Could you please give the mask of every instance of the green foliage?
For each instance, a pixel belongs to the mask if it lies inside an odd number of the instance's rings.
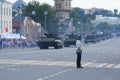
[[[115,14],[111,11],[107,10],[100,10],[99,14],[97,9],[93,14],[94,16],[97,15],[110,16],[115,16],[112,14]]]
[[[73,18],[73,24],[76,28],[77,30],[78,28],[78,26],[81,30],[85,30],[83,31],[87,30],[88,25],[86,25],[90,23],[90,20],[95,19],[95,15],[87,14],[83,14],[79,11],[83,10],[84,11],[83,9],[77,7],[75,8],[74,8],[71,10],[70,17]],[[78,22],[80,22],[80,25],[78,25]]]
[[[46,30],[51,33],[56,33],[57,29],[56,31],[57,27],[58,20],[56,18],[54,9],[52,9],[54,8],[49,5],[44,3],[45,4],[40,4],[40,2],[35,0],[34,0],[30,2],[29,2],[25,9],[24,14],[25,16],[29,16],[30,17],[35,21],[41,23],[42,27],[46,28],[45,27],[45,18],[44,11],[48,11],[48,14],[46,16],[47,20],[46,18],[46,24],[47,22],[46,26],[47,26]],[[35,13],[33,16],[32,11],[35,11]]]
[[[80,17],[79,10],[81,9],[77,8],[73,8],[71,11],[70,15],[74,20],[73,21],[73,25],[76,27],[78,23],[76,22],[80,21]]]
[[[47,28],[46,30],[50,33],[57,33],[57,26],[58,20],[55,15],[55,11],[54,11],[53,7],[49,6],[51,5],[45,4],[40,4],[40,2],[35,0],[32,1],[28,3],[28,4],[25,8],[24,15],[27,16],[31,17],[31,18],[37,22],[40,22],[43,28],[44,27],[45,29],[45,18],[44,11],[48,11],[48,15],[46,16],[47,18]],[[90,20],[94,20],[96,16],[97,15],[98,15],[97,9],[93,14],[81,14],[80,11],[83,10],[84,10],[84,9],[76,7],[74,8],[72,8],[70,13],[70,17],[73,18],[73,24],[77,30],[78,26],[79,27],[85,30],[87,30],[88,26],[88,25],[85,24],[89,24],[90,26],[89,28],[93,26],[90,24]],[[120,13],[119,15],[115,15],[112,11],[106,10],[101,10],[99,14],[103,15],[104,16],[115,16],[120,17]],[[102,26],[107,25],[102,23],[98,26]],[[34,16],[32,13],[32,11],[35,11],[36,12]],[[79,26],[78,24],[78,20],[81,24]],[[98,27],[101,29],[103,29],[103,27]]]
[[[87,30],[88,26],[90,26],[88,27],[92,30],[96,28],[92,27],[92,24],[90,24],[90,20],[94,20],[97,14],[98,15],[109,16],[114,17],[112,16],[116,17],[120,17],[120,14],[114,14],[112,11],[108,10],[97,10],[92,14],[81,14],[80,11],[83,10],[85,10],[77,7],[73,8],[72,9],[70,15],[71,18],[73,18],[73,24],[76,28],[77,30],[79,26],[80,29],[83,28],[85,29],[83,30]],[[96,27],[101,30],[107,29],[111,28],[107,26],[109,26],[108,23],[102,23]],[[78,20],[81,24],[79,25],[78,24]],[[81,25],[82,24],[84,25]]]
[[[110,30],[110,25],[106,22],[101,22],[100,24],[96,26],[97,30],[105,31],[106,30]]]
[[[12,12],[12,16],[15,16],[16,14],[16,12]]]

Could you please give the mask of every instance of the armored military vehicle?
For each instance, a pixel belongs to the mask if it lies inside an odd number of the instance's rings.
[[[37,45],[38,45],[40,49],[48,49],[50,47],[54,47],[56,49],[63,48],[63,43],[62,39],[61,39],[55,34],[44,34],[47,36],[44,38],[42,38],[37,41]]]
[[[97,41],[97,37],[93,35],[88,35],[90,36],[86,36],[84,40],[85,44],[86,43],[92,42],[90,43],[96,43]]]
[[[77,37],[76,35],[69,35],[68,38],[67,37],[64,41],[64,47],[66,47],[75,46]]]

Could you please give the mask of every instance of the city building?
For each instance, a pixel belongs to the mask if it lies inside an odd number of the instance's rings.
[[[24,3],[26,2],[22,0],[18,0],[14,3],[13,4],[12,8],[14,12],[18,12],[18,7],[22,6],[26,6],[28,4]]]
[[[96,15],[96,19],[95,20],[91,20],[91,23],[95,25],[94,26],[98,25],[103,22],[107,22],[109,25],[113,25],[120,24],[120,18],[116,17],[111,17],[99,15]]]
[[[12,3],[9,2],[5,0],[0,0],[0,32],[1,34],[6,33],[12,33]]]
[[[34,40],[35,41],[43,37],[45,37],[44,33],[43,28],[42,28],[40,23],[37,23],[29,17],[25,17],[24,22],[23,20],[23,25],[22,30],[24,34],[24,36],[26,36],[28,40]]]
[[[59,20],[61,22],[65,20],[65,19],[69,19],[70,17],[71,4],[71,0],[54,0],[55,2],[54,7],[55,5],[56,16]]]
[[[90,9],[84,9],[86,15],[87,14],[91,14],[91,15],[95,12],[97,11],[99,15],[99,12],[103,11],[105,9],[101,8],[94,8],[94,7]]]
[[[14,3],[13,3],[12,7],[14,15],[13,13],[12,25],[13,23],[12,29],[13,27],[13,33],[20,33],[20,29],[22,25],[24,19],[24,15],[23,17],[21,13],[21,16],[19,16],[20,13],[18,12],[22,11],[22,8],[19,7],[23,7],[27,5],[25,2],[26,1],[20,0],[18,0]]]
[[[59,32],[58,33],[63,39],[67,37],[67,35],[70,35],[74,33],[73,23],[73,19],[70,18],[71,3],[71,1],[73,0],[53,0],[55,1],[54,5],[56,13],[56,17],[57,17],[59,21],[59,25],[58,30]]]
[[[13,2],[13,6],[12,6],[14,14],[13,17],[13,22],[12,20],[13,26],[13,33],[15,33],[20,34],[21,32],[21,35],[25,36],[27,39],[28,40],[35,40],[35,41],[41,38],[41,37],[45,37],[44,33],[42,32],[44,32],[42,26],[41,28],[41,24],[40,23],[36,23],[33,19],[32,21],[32,18],[25,16],[23,16],[22,12],[21,14],[18,12],[22,11],[23,13],[24,9],[24,8],[27,4],[26,5],[25,1],[21,0],[17,0],[14,4]]]

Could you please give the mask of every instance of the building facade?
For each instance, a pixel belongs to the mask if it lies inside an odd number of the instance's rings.
[[[20,33],[21,31],[22,25],[24,18],[24,16],[23,16],[21,12],[21,17],[20,15],[19,17],[20,12],[24,11],[23,10],[23,9],[27,4],[26,5],[25,1],[21,0],[16,0],[14,4],[13,2],[12,8],[14,15],[13,13],[12,25],[13,23],[12,29],[13,27],[13,33]]]
[[[45,36],[43,32],[43,30],[40,23],[37,23],[29,17],[25,17],[24,21],[23,22],[22,32],[24,33],[24,36],[26,36],[28,40],[36,41],[37,40]]]
[[[71,4],[71,0],[53,0],[55,1],[54,5],[55,5],[56,16],[59,20],[61,22],[65,20],[65,19],[69,19],[70,17]]]
[[[73,24],[73,19],[70,18],[71,5],[71,1],[73,0],[53,0],[55,1],[54,5],[56,13],[56,17],[57,17],[59,21],[58,32],[59,36],[60,36],[64,39],[68,36],[66,35],[70,35],[74,33]]]
[[[111,17],[99,15],[96,15],[96,19],[95,20],[91,20],[91,23],[95,25],[94,26],[98,25],[103,22],[107,22],[109,25],[113,25],[120,24],[120,18],[116,17]]]
[[[10,2],[3,0],[1,1],[0,2],[0,32],[1,34],[8,33],[12,33],[12,4]]]

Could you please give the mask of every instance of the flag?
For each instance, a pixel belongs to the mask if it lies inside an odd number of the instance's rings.
[[[8,27],[7,28],[6,26],[5,31],[8,32]]]

